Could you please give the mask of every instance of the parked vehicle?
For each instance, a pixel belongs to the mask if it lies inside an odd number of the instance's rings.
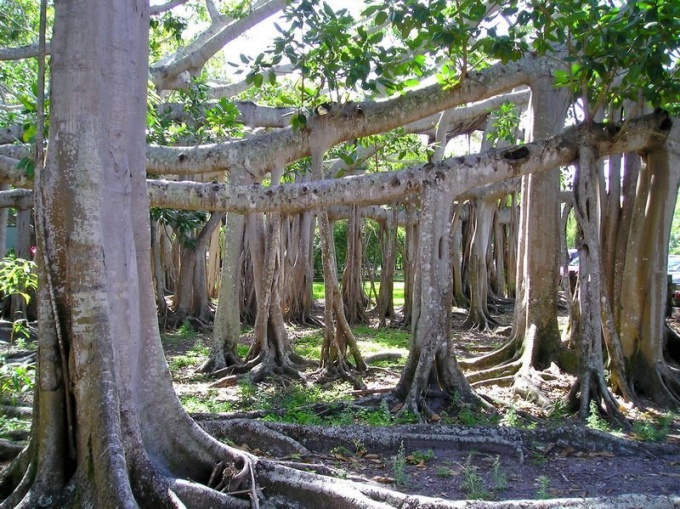
[[[680,307],[680,256],[674,255],[669,256],[667,275],[668,275],[668,303],[669,315],[672,307]]]

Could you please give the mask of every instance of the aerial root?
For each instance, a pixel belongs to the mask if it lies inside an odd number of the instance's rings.
[[[250,507],[255,509],[259,507],[259,497],[257,491],[257,485],[254,474],[253,461],[246,457],[235,457],[232,463],[220,461],[214,467],[207,486],[218,492],[234,497],[240,497],[247,495],[250,500]]]

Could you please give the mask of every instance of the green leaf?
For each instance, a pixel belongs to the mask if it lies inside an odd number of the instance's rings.
[[[388,13],[384,11],[380,11],[376,16],[374,21],[375,25],[379,25],[378,26],[383,24],[387,21],[388,17]]]

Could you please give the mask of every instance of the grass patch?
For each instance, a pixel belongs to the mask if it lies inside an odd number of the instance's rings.
[[[204,398],[199,395],[194,394],[181,396],[180,401],[185,410],[190,413],[219,413],[232,412],[236,410],[232,403],[225,401],[219,401],[216,399],[217,393],[211,390],[206,394]]]
[[[296,353],[308,359],[319,360],[321,353],[321,348],[323,341],[324,330],[320,329],[313,332],[296,338],[293,343],[293,347]]]
[[[404,292],[405,283],[402,281],[393,281],[393,298],[394,306],[397,307],[403,306],[405,301]],[[324,299],[324,282],[313,282],[313,299]],[[367,295],[370,295],[371,289],[371,285],[370,281],[364,281],[364,290]],[[380,286],[380,282],[375,282],[375,291],[379,293]],[[375,299],[375,295],[371,295],[372,299]]]
[[[169,356],[168,364],[174,379],[174,377],[181,374],[179,372],[184,369],[200,365],[209,355],[209,348],[205,345],[200,338],[194,338],[193,342],[185,352],[177,355]],[[179,344],[175,343],[175,348],[179,348],[181,346],[188,346],[186,343],[193,340],[180,339]],[[173,343],[176,339],[172,338]]]
[[[25,432],[29,432],[31,428],[31,418],[24,419],[15,417],[9,417],[2,415],[0,418],[0,438],[8,439],[12,439],[11,434],[18,431]]]

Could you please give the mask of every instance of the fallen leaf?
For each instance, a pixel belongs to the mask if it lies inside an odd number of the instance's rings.
[[[393,478],[385,476],[376,476],[372,478],[369,480],[376,482],[384,484],[392,484],[396,481]]]

